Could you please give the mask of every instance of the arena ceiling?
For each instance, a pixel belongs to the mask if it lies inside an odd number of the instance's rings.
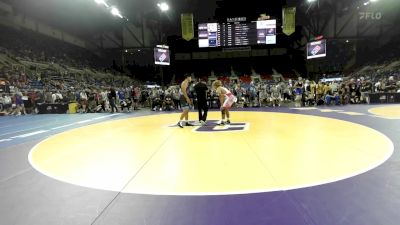
[[[317,0],[311,3],[306,0],[266,0],[262,1],[256,0],[239,1],[219,0],[168,0],[171,10],[164,14],[162,14],[164,30],[169,32],[169,34],[180,34],[180,14],[184,12],[193,12],[195,17],[195,21],[210,21],[218,19],[220,20],[228,16],[256,16],[263,12],[274,15],[279,18],[281,7],[285,5],[292,6],[297,6],[297,25],[310,26],[310,20],[322,20],[318,18],[322,18],[332,17],[335,7],[338,16],[358,10],[357,7],[365,8],[370,7],[367,10],[379,5],[378,9],[371,10],[380,10],[391,16],[393,23],[399,22],[399,17],[400,1],[396,0],[380,0],[368,6],[362,4],[369,0]],[[0,0],[8,3],[12,5],[17,13],[20,12],[54,26],[65,30],[82,37],[87,37],[104,32],[115,31],[119,31],[122,25],[125,21],[111,15],[108,11],[101,7],[92,0]],[[159,0],[106,0],[108,4],[116,6],[127,19],[132,23],[140,23],[142,15],[148,19],[158,20],[160,15],[159,11],[156,5]],[[325,26],[322,22],[321,26]]]
[[[46,23],[74,33],[81,36],[86,36],[100,33],[104,31],[120,30],[120,27],[123,21],[117,17],[113,17],[109,12],[95,3],[94,0],[4,0],[0,0],[13,6],[15,13],[23,13]],[[167,20],[166,25],[170,21],[172,26],[166,29],[176,33],[178,30],[176,25],[179,25],[179,15],[183,12],[194,12],[197,20],[206,20],[213,17],[216,5],[215,1],[205,0],[169,0],[168,2],[171,6],[171,10],[162,16]],[[107,0],[107,3],[118,8],[123,16],[129,19],[129,22],[135,23],[139,23],[142,15],[149,19],[158,20],[160,15],[157,6],[157,0]]]

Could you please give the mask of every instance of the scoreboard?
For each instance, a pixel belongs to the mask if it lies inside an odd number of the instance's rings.
[[[219,47],[242,46],[262,44],[276,44],[276,20],[259,20],[261,21],[245,22],[238,22],[216,23],[200,23],[198,27],[199,47]]]

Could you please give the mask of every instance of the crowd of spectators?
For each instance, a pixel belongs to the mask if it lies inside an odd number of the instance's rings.
[[[145,107],[154,111],[179,110],[179,84],[162,87],[155,85],[145,85],[133,81],[123,82],[118,85],[107,85],[107,82],[95,82],[96,79],[85,79],[78,82],[74,80],[70,83],[63,80],[56,80],[49,71],[40,79],[32,83],[31,78],[21,71],[7,71],[3,69],[2,74],[6,74],[6,79],[0,80],[0,85],[6,83],[15,88],[10,91],[12,95],[3,93],[0,99],[1,110],[5,113],[15,115],[38,112],[37,106],[41,104],[65,104],[76,103],[76,111],[81,113],[94,112],[128,112]],[[325,81],[324,79],[316,81],[300,78],[295,79],[267,80],[248,81],[244,78],[230,82],[229,77],[222,77],[225,86],[231,90],[239,99],[235,107],[277,107],[283,104],[297,106],[338,105],[368,103],[368,93],[391,92],[400,92],[400,81],[399,70],[393,68],[389,70],[373,71],[360,71],[352,74],[348,77],[338,81]],[[215,91],[211,89],[211,81],[209,81],[208,102],[209,108],[219,108],[219,102]],[[191,87],[191,97],[196,103],[196,97]],[[43,85],[42,88],[34,88],[38,83]],[[91,86],[87,84],[93,82]]]
[[[104,92],[110,92],[111,88],[125,92],[137,82],[128,77],[121,74],[104,69],[103,65],[107,65],[102,59],[88,50],[35,32],[23,29],[18,30],[4,26],[0,26],[2,35],[0,35],[0,115],[23,115],[27,113],[39,113],[38,106],[45,104],[62,104],[77,103],[79,112],[88,112],[95,111],[93,108],[93,99],[101,103],[101,94]],[[115,101],[118,106],[120,101]]]
[[[116,90],[119,94],[119,98],[114,100],[119,106],[120,100],[125,100],[125,96],[131,97],[132,87],[136,82],[126,78],[117,79],[97,78],[89,77],[86,75],[70,77],[74,74],[59,74],[59,72],[50,70],[42,71],[39,76],[35,75],[26,75],[25,72],[14,69],[4,68],[0,69],[0,111],[2,114],[23,115],[29,113],[39,113],[39,105],[60,104],[67,105],[70,103],[76,103],[78,112],[93,112],[100,111],[97,106],[102,105],[101,109],[106,110],[104,98],[111,99],[110,94],[112,89]]]
[[[224,84],[228,88],[237,96],[239,100],[235,107],[260,107],[269,106],[274,107],[283,104],[299,107],[306,106],[360,104],[365,103],[369,103],[369,95],[375,93],[400,93],[400,60],[397,59],[380,65],[364,67],[353,73],[347,75],[341,74],[336,74],[332,76],[322,76],[315,80],[283,76],[279,79],[272,79],[271,76],[258,76],[262,79],[253,79],[257,76],[242,75],[237,79],[231,81],[229,76],[222,76],[218,77]],[[151,108],[154,110],[163,110],[162,105],[168,105],[172,98],[172,108],[179,109],[179,105],[173,103],[178,103],[178,86],[172,86],[168,88],[153,91],[151,95],[151,99],[155,99],[156,104]],[[219,102],[215,93],[211,88],[211,82],[208,82],[209,89],[208,96],[208,103],[210,108],[219,108]],[[164,96],[168,96],[167,101],[163,102]],[[195,95],[192,89],[192,96],[195,101]]]
[[[257,80],[257,82],[244,82],[240,79],[232,82],[224,76],[224,85],[238,97],[238,101],[235,107],[277,107],[283,104],[296,107],[330,105],[340,105],[369,103],[369,95],[373,93],[400,93],[400,77],[398,73],[392,71],[381,75],[388,77],[380,79],[372,79],[368,77],[347,77],[332,81],[322,79],[317,81],[300,78],[295,79],[267,80]],[[173,85],[165,88],[153,88],[146,93],[148,105],[154,111],[158,111],[180,109],[179,100],[179,85]],[[219,104],[218,97],[215,92],[211,87],[211,83],[209,80],[208,85],[208,108],[219,108]],[[195,82],[190,87],[190,97],[193,98],[193,102],[196,103],[196,98],[193,86]]]

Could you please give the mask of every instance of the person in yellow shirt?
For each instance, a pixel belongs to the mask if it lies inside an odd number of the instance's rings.
[[[308,106],[314,105],[315,99],[315,89],[316,85],[314,81],[312,81],[306,80],[305,89],[305,105]]]
[[[324,100],[323,98],[324,96],[324,84],[320,81],[318,81],[318,83],[315,88],[316,94],[316,101],[317,105],[322,105]]]

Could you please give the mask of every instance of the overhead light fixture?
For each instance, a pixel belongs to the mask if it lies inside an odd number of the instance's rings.
[[[111,10],[111,14],[115,16],[117,16],[121,18],[123,18],[123,17],[120,12],[116,7],[112,7]]]
[[[106,2],[105,0],[94,0],[97,4],[102,5],[103,5],[108,8],[109,6]]]
[[[169,9],[169,5],[167,3],[163,2],[162,3],[158,3],[157,6],[159,7],[161,11],[168,11]]]
[[[308,3],[316,2],[318,0],[307,0]]]
[[[365,6],[366,6],[371,2],[367,1],[369,2],[365,2],[364,5]]]

